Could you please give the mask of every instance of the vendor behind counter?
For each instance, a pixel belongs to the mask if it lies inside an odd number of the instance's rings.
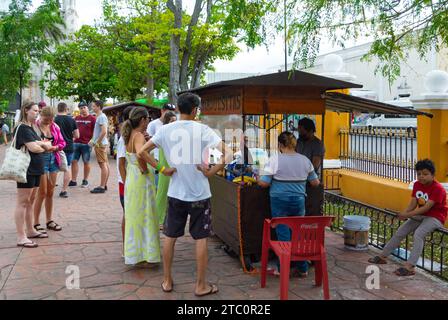
[[[316,128],[314,122],[309,118],[301,118],[298,123],[299,138],[297,141],[296,152],[297,152],[307,157],[312,163],[315,171],[320,178],[321,176],[321,167],[325,152],[324,146],[321,140],[315,136]],[[306,199],[306,215],[322,215],[323,193],[323,185],[321,184],[317,187],[313,187],[307,182],[306,191],[307,196]]]

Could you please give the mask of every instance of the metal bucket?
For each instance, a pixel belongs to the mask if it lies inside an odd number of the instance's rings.
[[[368,234],[370,227],[370,217],[350,215],[352,216],[344,216],[344,243],[345,247],[352,250],[363,251],[368,250]]]

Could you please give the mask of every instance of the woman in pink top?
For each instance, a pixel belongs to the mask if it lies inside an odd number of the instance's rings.
[[[66,145],[58,125],[54,123],[55,111],[50,107],[44,107],[41,112],[39,122],[37,123],[41,138],[44,141],[51,141],[52,149],[47,151],[44,155],[44,173],[41,177],[39,189],[34,206],[34,228],[48,237],[45,230],[40,224],[39,220],[43,202],[45,199],[46,222],[47,229],[57,231],[61,231],[62,227],[52,220],[53,206],[53,197],[56,180],[60,165],[61,160],[59,152],[63,150]]]

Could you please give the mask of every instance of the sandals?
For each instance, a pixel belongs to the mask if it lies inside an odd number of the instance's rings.
[[[29,241],[22,243],[17,243],[18,248],[19,247],[28,248],[34,248],[38,247],[38,244],[30,240]]]
[[[195,292],[195,296],[200,297],[201,297],[212,294],[217,294],[215,293],[219,292],[219,288],[216,286],[218,285],[212,284],[210,282],[209,286],[210,290],[204,293],[200,294],[199,294]]]
[[[47,225],[47,229],[55,231],[61,231],[62,229],[63,228],[52,220],[48,222],[47,221],[46,227]]]
[[[415,271],[414,270],[410,270],[404,267],[399,267],[394,273],[399,276],[410,276],[415,275]]]
[[[45,234],[47,233],[45,228],[43,228],[40,224],[36,224],[33,226],[36,231],[41,233]]]
[[[375,256],[375,257],[369,259],[368,261],[369,263],[378,264],[387,264],[387,261],[379,256]]]

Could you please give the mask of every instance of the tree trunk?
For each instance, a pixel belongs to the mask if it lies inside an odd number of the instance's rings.
[[[169,10],[173,12],[174,16],[174,29],[178,29],[179,32],[174,32],[171,37],[170,44],[170,72],[169,91],[168,98],[171,103],[176,103],[177,99],[177,91],[179,87],[179,59],[180,39],[180,30],[182,27],[182,0],[175,0],[175,5],[172,0],[166,2]]]
[[[192,38],[193,28],[197,25],[202,8],[202,0],[196,0],[194,10],[188,28],[185,44],[183,51],[182,59],[180,69],[180,89],[184,90],[188,89],[188,69],[190,61],[191,51],[192,43],[191,45]]]

